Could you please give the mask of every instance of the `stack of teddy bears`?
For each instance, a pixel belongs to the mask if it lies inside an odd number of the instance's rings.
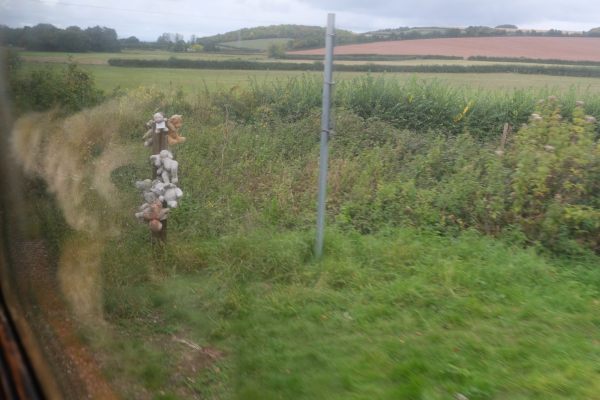
[[[150,155],[150,160],[156,171],[156,178],[153,180],[148,179],[141,181],[137,181],[135,185],[141,191],[144,202],[139,208],[139,211],[135,215],[140,221],[148,223],[149,227],[152,232],[159,232],[163,229],[163,225],[162,221],[166,221],[170,209],[178,207],[178,201],[183,195],[182,190],[177,186],[178,180],[178,162],[173,159],[173,154],[167,150],[163,150],[158,154]],[[151,130],[156,130],[157,132],[164,127],[164,118],[161,113],[156,113],[151,121],[149,122]],[[177,132],[181,125],[181,115],[175,115],[168,120],[174,119],[177,120],[177,131],[172,133],[183,140],[177,141],[177,143],[183,142],[185,138],[180,137]],[[146,133],[143,139],[147,141],[152,137]],[[170,128],[174,125],[166,123],[166,126]],[[168,135],[171,140],[171,133],[169,130]]]

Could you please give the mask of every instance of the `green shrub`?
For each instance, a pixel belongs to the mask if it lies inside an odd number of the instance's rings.
[[[600,147],[595,138],[595,119],[585,115],[583,104],[579,103],[574,109],[572,119],[566,119],[562,117],[559,106],[553,97],[539,104],[537,113],[532,114],[530,123],[518,131],[515,144],[509,156],[514,170],[512,182],[512,207],[516,220],[530,238],[542,241],[545,245],[565,251],[570,247],[567,242],[575,240],[596,250],[600,250],[600,192],[598,184],[600,173]]]
[[[69,64],[66,68],[56,69],[47,68],[34,70],[29,72],[15,71],[11,80],[11,96],[18,112],[48,110],[57,106],[67,112],[74,112],[100,103],[104,98],[103,93],[95,87],[93,76],[75,64]]]

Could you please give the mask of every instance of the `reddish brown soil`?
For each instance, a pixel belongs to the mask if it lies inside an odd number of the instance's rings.
[[[467,57],[472,56],[505,57],[519,57],[543,59],[581,60],[600,61],[600,38],[568,37],[486,37],[484,38],[451,38],[391,41],[340,46],[335,47],[335,54],[343,55],[354,54],[407,55],[442,55]],[[290,52],[296,54],[318,55],[325,54],[323,49]]]
[[[37,357],[42,356],[53,370],[52,374],[57,381],[48,383],[48,398],[57,397],[54,387],[57,382],[61,392],[58,398],[63,396],[67,399],[91,399],[114,400],[118,398],[104,377],[92,352],[80,339],[77,328],[78,324],[69,314],[59,291],[54,269],[50,264],[46,245],[42,240],[22,241],[15,240],[15,245],[12,249],[14,259],[19,261],[18,268],[19,278],[17,282],[19,291],[23,301],[29,303],[26,318],[37,333],[37,338],[41,344],[43,354],[33,354]],[[42,387],[46,390],[44,379],[41,379]]]

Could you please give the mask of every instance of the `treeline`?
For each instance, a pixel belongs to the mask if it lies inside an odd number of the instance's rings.
[[[37,51],[93,52],[119,52],[121,48],[116,31],[111,28],[97,26],[84,29],[75,26],[71,26],[65,29],[61,29],[49,24],[39,24],[32,27],[27,26],[22,28],[12,28],[2,25],[0,27],[0,44],[6,46],[12,46]]]
[[[294,25],[286,24],[281,25],[262,26],[250,28],[246,28],[221,34],[199,38],[195,41],[203,46],[208,51],[216,51],[221,46],[220,43],[243,40],[282,38],[289,39],[288,49],[295,49],[317,47],[324,47],[325,28],[316,26]],[[360,35],[354,33],[343,29],[336,29],[336,43],[343,44],[355,43]]]
[[[365,64],[359,65],[337,64],[335,70],[341,72],[383,72],[418,73],[509,73],[582,77],[600,77],[600,68],[588,67],[564,66],[526,65],[494,64],[490,65],[393,65]],[[249,70],[323,71],[323,62],[305,63],[271,62],[259,62],[240,60],[198,60],[180,59],[172,57],[166,60],[120,59],[108,59],[109,65],[123,67],[163,68],[210,69]]]
[[[483,37],[500,36],[545,36],[549,37],[574,36],[578,37],[585,36],[596,37],[600,36],[600,28],[595,28],[585,32],[565,32],[561,30],[554,29],[546,30],[527,30],[498,28],[493,28],[485,26],[470,26],[466,28],[443,28],[439,27],[421,28],[400,27],[395,29],[387,29],[370,32],[361,35],[360,41],[378,40],[376,41],[395,40],[428,39],[433,38]]]
[[[419,60],[461,60],[464,58],[459,56],[437,55],[388,55],[366,54],[350,54],[346,55],[336,55],[335,57],[336,61],[396,61]],[[296,60],[310,60],[321,61],[325,57],[322,55],[313,55],[291,54],[285,54],[280,57],[281,59]]]
[[[587,32],[565,32],[560,30],[552,29],[546,31],[510,29],[498,27],[494,28],[483,26],[470,26],[466,28],[418,27],[404,27],[381,30],[359,34],[343,30],[336,30],[336,44],[364,43],[393,40],[407,40],[437,38],[480,37],[503,36],[547,36],[551,37],[570,36],[600,36],[600,28],[595,28]],[[325,29],[321,27],[294,25],[274,25],[251,28],[247,28],[222,34],[196,39],[203,45],[207,51],[218,51],[220,47],[219,43],[241,40],[284,38],[290,39],[287,45],[287,50],[294,50],[324,47]]]
[[[133,36],[126,38],[118,39],[116,31],[112,28],[96,26],[83,29],[76,26],[71,26],[65,29],[58,28],[50,24],[39,24],[32,27],[12,28],[0,24],[0,45],[17,47],[36,51],[95,52],[118,52],[123,48],[182,52],[217,51],[241,51],[236,48],[228,48],[222,43],[243,40],[283,38],[289,41],[283,50],[294,50],[324,47],[325,27],[297,25],[276,25],[248,28],[207,37],[198,38],[192,34],[188,41],[179,33],[163,33],[154,41],[144,42]],[[490,36],[600,36],[600,28],[595,28],[587,32],[575,33],[566,33],[559,30],[539,31],[527,31],[492,28],[481,26],[471,26],[466,28],[414,28],[404,27],[359,34],[340,29],[336,30],[336,43],[340,45],[346,44],[393,40],[403,40],[433,38],[473,37]]]

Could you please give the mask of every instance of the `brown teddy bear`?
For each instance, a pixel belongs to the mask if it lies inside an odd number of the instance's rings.
[[[136,217],[144,221],[148,221],[149,228],[153,232],[157,232],[161,231],[163,226],[161,222],[167,219],[167,215],[170,209],[166,208],[163,208],[162,203],[159,199],[150,204],[146,203],[141,207],[141,211],[135,214]]]
[[[185,142],[186,138],[179,135],[180,130],[182,125],[182,115],[175,114],[170,117],[167,122],[167,126],[169,130],[168,133],[168,144],[170,145],[177,144]]]

